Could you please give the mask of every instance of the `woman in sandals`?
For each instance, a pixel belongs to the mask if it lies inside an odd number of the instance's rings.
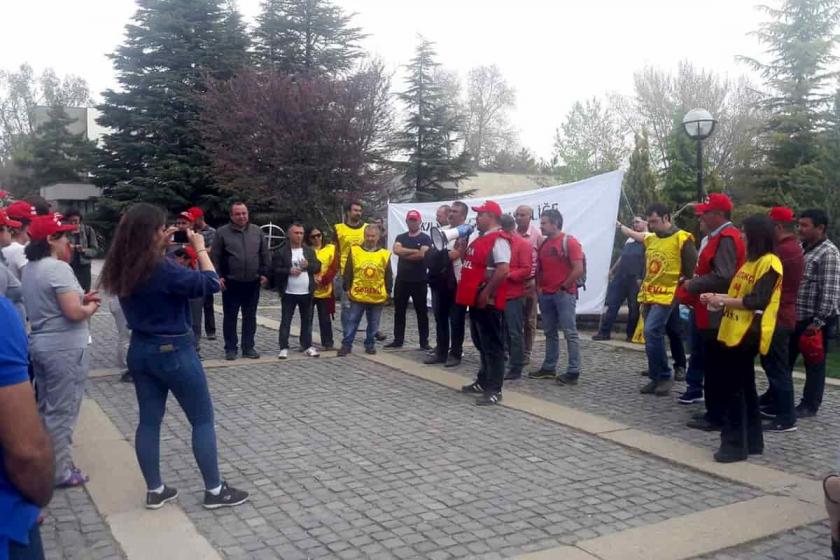
[[[219,292],[219,279],[210,260],[201,234],[187,229],[188,240],[198,257],[198,270],[188,269],[163,255],[176,228],[167,228],[165,211],[155,206],[141,203],[133,206],[124,214],[116,230],[100,279],[103,288],[118,297],[132,334],[127,360],[129,372],[133,379],[139,407],[139,424],[136,432],[135,445],[138,461],[147,486],[146,507],[154,510],[177,497],[179,491],[164,484],[160,471],[160,429],[169,392],[177,399],[192,427],[192,449],[205,484],[204,507],[210,509],[241,504],[248,500],[248,493],[229,486],[222,480],[219,472],[213,408],[204,371],[194,346],[189,300]]]
[[[32,217],[28,232],[30,241],[24,249],[28,262],[22,269],[21,290],[31,327],[30,340],[30,356],[37,389],[39,410],[53,443],[55,458],[55,484],[59,487],[79,486],[88,481],[87,476],[74,466],[70,448],[74,429],[78,418],[89,366],[88,346],[89,338],[88,319],[98,310],[100,303],[95,293],[85,294],[65,258],[69,244],[67,233],[76,227],[71,225],[62,225],[58,213]]]

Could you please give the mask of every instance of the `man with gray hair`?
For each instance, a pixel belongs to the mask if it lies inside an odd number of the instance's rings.
[[[524,344],[523,349],[524,363],[529,365],[534,338],[536,332],[538,299],[535,281],[539,247],[543,241],[543,236],[538,225],[534,223],[534,214],[532,206],[520,205],[515,211],[514,216],[516,223],[516,235],[527,241],[531,248],[532,268],[529,276],[525,283],[524,318]]]

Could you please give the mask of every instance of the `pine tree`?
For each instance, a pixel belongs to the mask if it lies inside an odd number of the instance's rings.
[[[100,123],[113,131],[105,137],[94,181],[104,188],[114,213],[126,204],[138,201],[152,202],[174,210],[193,204],[213,205],[220,202],[210,167],[211,163],[195,126],[200,110],[199,95],[205,91],[207,78],[225,79],[231,76],[247,59],[241,21],[232,9],[225,10],[221,0],[138,0],[138,9],[131,24],[126,27],[126,41],[111,57],[122,89],[105,91]]]
[[[784,0],[778,9],[763,6],[762,10],[770,16],[771,20],[762,24],[756,34],[770,54],[770,62],[763,63],[754,59],[742,58],[763,76],[769,91],[762,102],[770,117],[762,135],[765,164],[755,176],[755,184],[763,193],[764,202],[773,203],[801,204],[819,197],[823,179],[817,161],[819,155],[818,134],[825,112],[830,107],[830,95],[825,93],[826,86],[838,76],[838,72],[829,70],[837,59],[833,54],[837,41],[835,30],[840,17],[840,3],[836,0]]]
[[[15,154],[14,163],[20,169],[27,172],[25,176],[17,178],[16,185],[22,194],[36,194],[38,188],[60,182],[81,182],[93,165],[95,149],[95,144],[85,138],[83,134],[72,134],[68,128],[73,122],[61,106],[52,106],[48,113],[48,118]]]
[[[409,65],[408,89],[397,95],[407,108],[408,117],[396,144],[399,149],[408,155],[402,182],[402,194],[420,201],[451,198],[458,194],[458,183],[469,176],[469,157],[466,152],[459,150],[463,128],[463,116],[459,113],[450,96],[446,94],[438,71],[439,65],[435,60],[434,44],[421,37],[414,57]]]
[[[629,159],[629,166],[624,178],[622,188],[631,208],[625,208],[623,213],[628,220],[632,219],[633,215],[642,215],[646,208],[656,199],[656,178],[651,165],[649,142],[647,130],[643,130],[641,135],[636,134],[634,148]]]
[[[257,18],[257,27],[255,31],[255,53],[258,65],[287,74],[332,75],[344,73],[352,69],[355,63],[363,54],[359,42],[365,37],[360,28],[350,25],[354,14],[347,14],[330,0],[263,0],[261,13]]]

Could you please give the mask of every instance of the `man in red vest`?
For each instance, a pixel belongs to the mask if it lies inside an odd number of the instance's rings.
[[[484,204],[471,208],[477,213],[476,228],[479,234],[468,246],[462,260],[461,278],[456,293],[456,303],[469,308],[471,334],[473,342],[480,355],[480,368],[475,382],[461,388],[463,393],[480,395],[475,404],[481,406],[494,405],[500,402],[504,373],[504,344],[503,337],[505,304],[507,287],[505,281],[508,275],[511,256],[511,247],[508,234],[500,229],[501,208],[496,202],[488,200]]]
[[[724,310],[710,311],[699,301],[699,295],[706,292],[726,293],[733,277],[745,260],[746,249],[739,230],[729,221],[733,204],[727,195],[720,193],[711,193],[706,202],[695,206],[695,212],[703,228],[708,234],[702,241],[694,276],[679,287],[677,294],[681,303],[691,306],[693,311],[691,360],[687,373],[687,391],[677,399],[682,404],[704,402],[704,376],[706,412],[690,420],[687,425],[693,428],[709,431],[720,430],[726,403],[722,402],[720,373],[704,367],[704,358],[707,354],[707,349],[715,340]]]

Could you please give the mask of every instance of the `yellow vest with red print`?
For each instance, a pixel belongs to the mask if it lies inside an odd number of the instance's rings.
[[[316,256],[321,265],[321,273],[322,275],[326,273],[334,258],[336,246],[331,243],[324,246],[316,251]],[[333,287],[331,282],[325,286],[317,285],[314,295],[315,298],[320,299],[329,298],[332,294]]]
[[[353,281],[348,293],[351,300],[361,303],[372,304],[384,303],[388,297],[385,280],[386,276],[386,269],[390,264],[390,251],[381,248],[375,251],[366,251],[360,246],[353,246],[351,250],[353,270]]]
[[[345,264],[350,253],[351,248],[355,246],[361,246],[364,241],[364,232],[367,224],[363,224],[357,228],[351,227],[344,223],[335,224],[335,230],[341,253],[340,256],[338,274],[343,273]]]
[[[681,252],[685,242],[693,242],[692,234],[683,230],[679,230],[672,235],[662,238],[654,234],[647,235],[644,240],[646,255],[646,275],[640,288],[637,299],[640,303],[670,305],[674,298],[681,274]]]
[[[780,303],[783,269],[780,259],[771,252],[754,261],[747,261],[738,271],[730,284],[728,295],[735,298],[742,298],[752,292],[756,284],[768,271],[773,270],[779,275],[769,303],[760,315],[760,353],[765,356],[769,350],[776,323],[778,309]],[[758,313],[754,310],[744,309],[735,309],[727,307],[724,312],[718,333],[717,340],[729,347],[736,347],[743,341]]]

